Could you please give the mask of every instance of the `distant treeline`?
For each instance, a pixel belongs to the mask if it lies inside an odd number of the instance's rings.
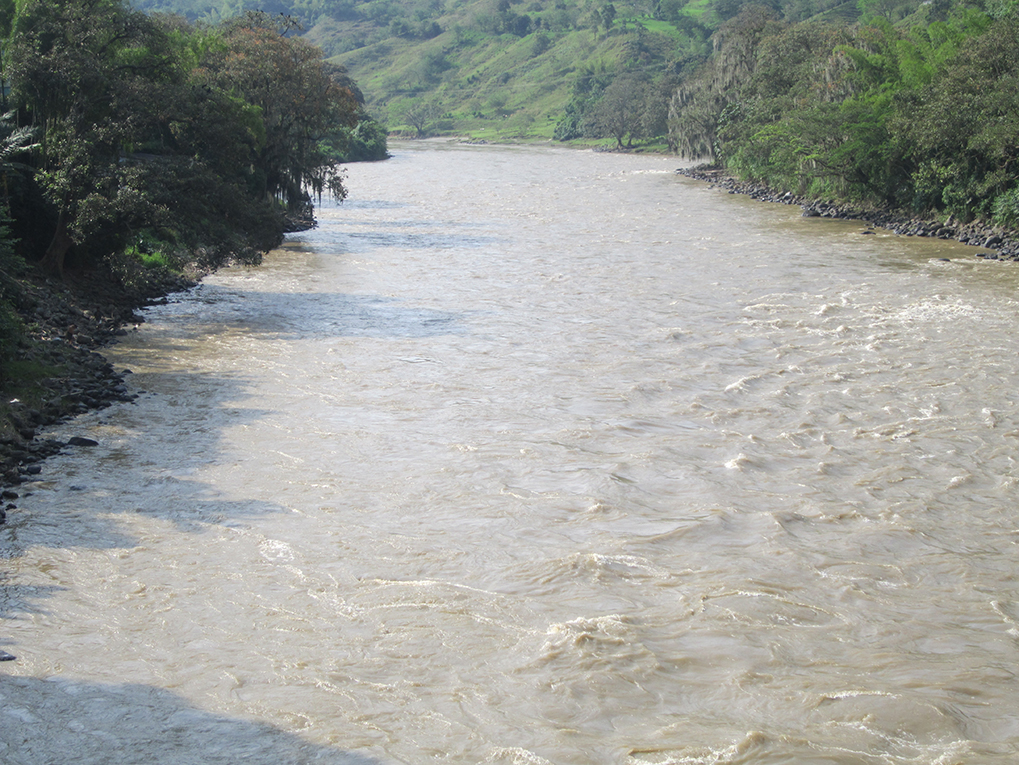
[[[386,156],[385,132],[363,114],[361,93],[342,68],[326,64],[315,47],[295,36],[291,19],[252,12],[216,25],[190,23],[179,16],[149,15],[132,10],[123,0],[0,0],[2,103],[0,137],[0,352],[18,328],[9,304],[26,263],[58,275],[69,265],[82,268],[123,260],[172,266],[191,261],[212,268],[230,259],[252,262],[281,241],[285,231],[311,219],[313,196],[344,196],[340,163],[350,158],[378,158]]]
[[[815,21],[787,24],[766,7],[748,7],[718,30],[711,59],[680,85],[672,99],[669,124],[677,148],[688,157],[708,157],[739,176],[812,197],[859,201],[966,221],[981,218],[1012,227],[1019,225],[1019,16],[1014,3],[979,5],[933,1],[924,20],[895,23],[873,12],[854,25],[836,25]]]

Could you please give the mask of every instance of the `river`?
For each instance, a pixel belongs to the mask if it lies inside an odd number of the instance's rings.
[[[161,307],[109,353],[140,398],[53,428],[51,437],[87,436],[100,443],[50,459],[0,529],[0,648],[19,657],[0,666],[0,761],[17,765],[144,763],[614,765],[718,764],[935,765],[1014,763],[1019,759],[1019,449],[1019,271],[953,243],[865,233],[860,223],[802,218],[799,208],[760,203],[675,175],[676,158],[423,142],[397,145],[393,160],[348,168],[349,200],[322,208],[319,228],[294,237],[257,268],[229,268]]]

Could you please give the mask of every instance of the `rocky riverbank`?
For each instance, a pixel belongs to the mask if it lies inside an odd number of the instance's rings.
[[[14,507],[11,501],[17,498],[15,487],[41,472],[40,461],[64,449],[95,445],[88,439],[77,437],[64,442],[36,437],[39,430],[85,412],[135,398],[125,384],[126,370],[116,371],[99,352],[143,320],[137,310],[166,300],[166,295],[192,287],[200,275],[183,276],[168,271],[138,268],[129,273],[97,272],[85,275],[70,275],[63,281],[28,275],[18,281],[13,300],[26,330],[0,376],[0,482],[3,501],[0,505],[0,524]]]
[[[24,335],[0,372],[0,525],[6,520],[6,512],[15,508],[16,487],[42,472],[42,460],[66,449],[97,445],[89,439],[75,436],[65,442],[37,437],[37,431],[88,411],[135,399],[124,381],[130,370],[115,370],[101,354],[101,350],[145,320],[137,310],[165,302],[170,294],[190,289],[208,272],[195,263],[187,264],[188,274],[175,273],[164,267],[149,268],[132,259],[112,257],[91,273],[68,273],[63,280],[45,277],[30,271],[15,279],[1,272],[3,293],[13,304],[25,328]],[[287,217],[283,229],[288,233],[310,230],[317,224],[311,213]]]
[[[993,260],[1019,261],[1019,233],[980,222],[963,224],[950,219],[943,221],[913,217],[898,211],[883,209],[869,209],[857,206],[837,204],[803,198],[788,192],[779,192],[765,185],[735,179],[724,170],[708,166],[678,169],[676,173],[698,180],[707,182],[714,187],[732,193],[745,194],[757,200],[801,206],[804,216],[856,220],[906,236],[922,236],[954,240],[980,248],[973,254],[977,257]]]

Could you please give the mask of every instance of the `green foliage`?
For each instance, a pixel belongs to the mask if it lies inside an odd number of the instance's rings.
[[[1013,16],[989,25],[983,22],[974,26],[975,34],[939,65],[928,85],[899,95],[899,108],[890,126],[899,138],[905,161],[910,164],[916,205],[949,212],[964,219],[976,216],[1008,216],[1009,198],[1019,170],[1019,23]]]
[[[922,213],[950,214],[964,221],[980,215],[1004,223],[1017,221],[1019,162],[1019,25],[1014,14],[998,19],[962,4],[931,10],[936,18],[896,26],[868,3],[869,20],[853,28],[813,21],[790,24],[760,11],[743,10],[715,34],[715,53],[694,75],[686,77],[673,96],[670,120],[675,145],[687,156],[712,156],[740,175],[801,194],[909,208]]]
[[[377,161],[390,157],[387,146],[387,131],[380,123],[368,117],[363,117],[352,130],[348,128],[344,134],[344,148],[338,155],[338,160],[342,162]]]
[[[579,72],[600,61],[608,63],[613,74],[639,75],[658,84],[709,53],[712,19],[707,19],[686,0],[675,0],[666,14],[659,3],[640,0],[512,0],[412,0],[406,3],[395,0],[277,0],[272,9],[300,17],[306,29],[305,36],[350,70],[368,94],[367,110],[398,130],[419,134],[418,127],[403,119],[410,99],[436,104],[444,117],[427,121],[422,134],[450,132],[487,137],[494,134],[550,137],[558,122],[575,123],[575,129],[561,128],[558,135],[592,136],[584,116],[612,78],[578,104],[582,117],[575,121],[564,112]],[[253,0],[136,0],[141,9],[183,11],[192,18],[220,18],[236,7],[257,7]],[[655,89],[658,112],[667,113],[668,96]],[[503,101],[498,107],[488,107],[497,91]]]
[[[0,38],[5,40],[9,38],[12,31],[17,11],[15,0],[0,0]]]
[[[683,156],[691,158],[715,158],[720,154],[719,131],[723,123],[732,127],[744,112],[740,104],[741,99],[740,88],[750,79],[755,67],[758,45],[776,25],[772,12],[760,6],[750,6],[721,26],[715,37],[716,52],[702,66],[680,83],[670,102],[668,122],[671,141]]]
[[[625,148],[632,148],[633,139],[644,137],[643,128],[643,117],[650,92],[647,83],[638,77],[630,75],[617,77],[606,89],[602,97],[591,111],[589,118],[593,133],[599,137],[606,136],[614,138],[619,149],[624,148],[624,138],[627,140]]]
[[[281,240],[287,218],[310,218],[312,195],[344,196],[339,162],[332,149],[358,121],[363,95],[341,67],[326,64],[314,46],[291,35],[299,26],[289,16],[252,12],[215,27],[192,25],[178,17],[144,15],[115,0],[25,0],[19,6],[9,66],[13,100],[26,120],[39,127],[39,148],[33,164],[33,180],[48,204],[55,233],[42,259],[43,268],[61,273],[68,252],[84,265],[123,252],[138,259],[171,263],[190,250],[206,265],[215,266],[230,258],[252,261]],[[156,249],[138,231],[164,243]],[[0,170],[10,165],[0,145]],[[7,145],[15,138],[25,143],[27,134],[10,135]]]
[[[29,128],[17,128],[14,124],[14,113],[9,113],[0,118],[0,178],[5,195],[0,204],[0,380],[10,365],[12,352],[23,335],[23,326],[14,306],[19,294],[18,278],[25,268],[25,263],[15,250],[16,242],[11,232],[10,224],[8,192],[12,184],[27,167],[18,161],[19,156],[36,147],[33,141],[35,131]]]
[[[10,219],[3,214],[0,218],[0,368],[6,368],[11,358],[11,353],[24,333],[22,323],[14,308],[14,301],[17,297],[18,285],[15,277],[19,275],[25,265],[14,251],[14,243],[10,231]]]
[[[907,17],[916,10],[916,3],[911,0],[857,0],[857,6],[864,20],[885,19],[893,21],[899,21]]]
[[[127,257],[135,259],[145,267],[152,269],[160,268],[170,270],[178,270],[179,263],[177,263],[171,254],[173,247],[172,243],[163,241],[156,232],[151,229],[146,229],[136,235],[125,247],[123,252]]]
[[[429,134],[430,126],[441,116],[441,109],[436,103],[416,99],[406,103],[401,115],[403,122],[414,129],[417,137],[424,137]]]
[[[995,198],[993,204],[993,217],[996,222],[1002,225],[1013,228],[1019,228],[1019,185],[1009,191],[1002,193]]]
[[[318,195],[327,192],[340,199],[345,195],[337,162],[321,149],[321,139],[332,131],[355,125],[359,103],[341,68],[330,69],[323,65],[319,51],[304,40],[287,37],[289,19],[254,13],[226,27],[227,56],[212,62],[219,87],[241,93],[245,101],[258,109],[265,132],[264,140],[255,152],[263,193],[281,202],[292,212],[301,212],[311,203],[306,188]]]
[[[0,365],[4,370],[8,367],[12,352],[17,346],[18,341],[23,335],[24,331],[21,321],[12,304],[7,299],[0,297]]]

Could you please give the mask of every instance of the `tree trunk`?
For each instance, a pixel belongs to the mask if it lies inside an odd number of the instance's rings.
[[[65,256],[67,252],[74,243],[68,231],[66,208],[62,208],[59,213],[57,225],[53,238],[39,264],[40,268],[46,273],[59,276],[62,280]]]

